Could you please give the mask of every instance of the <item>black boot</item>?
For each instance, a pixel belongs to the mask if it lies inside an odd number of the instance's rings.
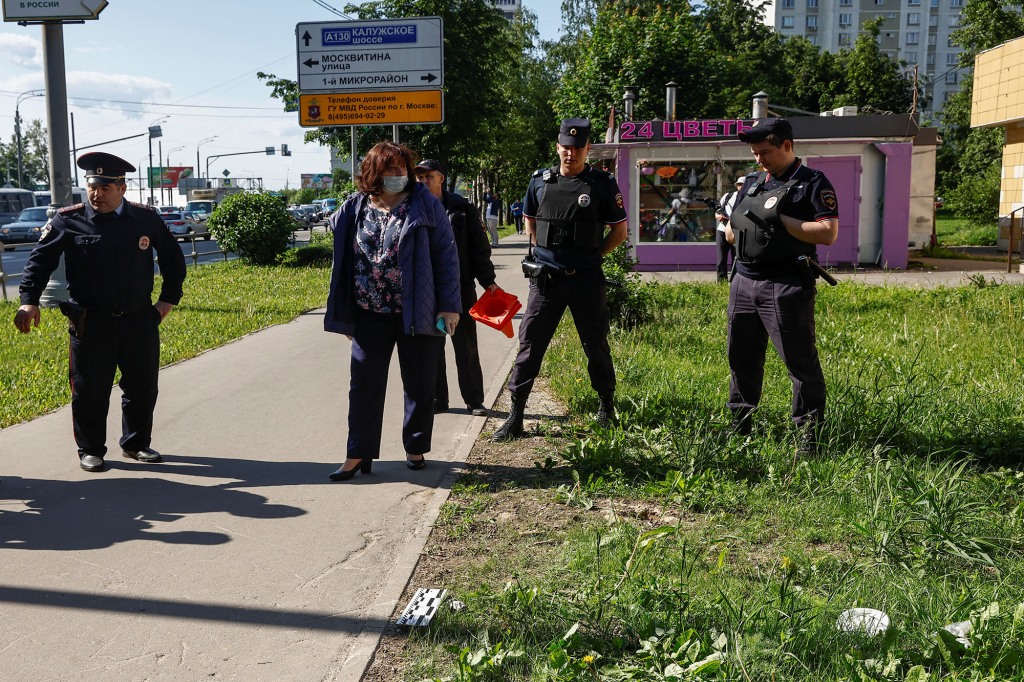
[[[747,436],[751,434],[752,428],[752,410],[746,409],[734,409],[731,429],[733,432],[741,436]]]
[[[515,393],[510,393],[511,403],[509,414],[505,421],[494,433],[491,438],[492,441],[497,442],[510,440],[524,436],[523,422],[525,406],[527,395],[519,395]]]
[[[615,421],[616,417],[613,394],[599,395],[600,404],[597,414],[596,420],[599,426],[603,427],[607,427]]]

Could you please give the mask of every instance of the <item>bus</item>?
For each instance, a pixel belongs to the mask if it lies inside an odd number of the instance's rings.
[[[51,202],[51,193],[49,190],[33,191],[35,206],[49,206]],[[86,202],[86,189],[78,187],[72,187],[72,205],[81,204]]]
[[[36,206],[35,205],[34,193],[30,190],[11,187],[0,187],[0,226],[8,224],[15,221],[22,210]]]

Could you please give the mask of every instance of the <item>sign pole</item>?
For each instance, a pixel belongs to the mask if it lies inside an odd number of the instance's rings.
[[[399,125],[396,124],[392,126],[393,130],[393,141],[396,145],[400,142],[399,131]]]
[[[351,175],[351,179],[354,184],[358,168],[357,161],[358,154],[357,147],[357,143],[356,130],[355,126],[350,126],[350,146],[351,168],[352,168]]]
[[[42,38],[44,58],[44,75],[46,91],[48,143],[50,155],[49,159],[51,206],[68,206],[72,204],[70,154],[63,32],[63,23],[59,21],[44,21],[42,28]],[[68,300],[63,259],[51,277],[41,297],[41,305],[54,308],[59,302]]]

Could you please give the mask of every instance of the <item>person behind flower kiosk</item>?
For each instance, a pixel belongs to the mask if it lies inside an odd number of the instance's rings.
[[[63,254],[71,302],[61,304],[61,310],[69,319],[73,430],[82,469],[93,472],[105,469],[107,415],[111,388],[117,368],[121,370],[122,408],[122,435],[119,442],[124,457],[148,464],[163,462],[162,455],[150,447],[154,408],[157,400],[160,342],[158,326],[180,300],[187,267],[181,249],[162,219],[151,208],[125,200],[125,175],[136,169],[123,159],[100,151],[81,155],[76,164],[86,172],[88,202],[61,209],[46,225],[26,265],[20,287],[21,304],[13,323],[24,334],[40,323],[39,298]],[[157,303],[151,301],[154,283],[154,251],[158,259],[162,283]]]
[[[835,189],[822,172],[806,167],[795,154],[792,128],[786,118],[757,120],[752,128],[739,133],[739,139],[748,144],[762,172],[747,176],[726,228],[726,238],[737,247],[729,298],[727,351],[731,374],[728,404],[733,416],[733,426],[740,434],[750,433],[751,417],[761,398],[767,340],[771,340],[789,372],[793,385],[792,418],[800,433],[798,455],[815,455],[826,409],[826,388],[815,340],[815,276],[806,259],[816,259],[816,245],[832,245],[838,236],[838,207]]]
[[[626,239],[627,231],[623,199],[615,180],[611,175],[587,164],[591,126],[588,119],[571,118],[561,121],[556,148],[560,165],[533,173],[525,198],[525,231],[531,244],[535,244],[533,255],[541,272],[531,277],[528,301],[520,327],[520,347],[508,384],[511,400],[510,415],[493,435],[492,440],[500,441],[522,436],[525,405],[541,366],[542,359],[566,308],[570,310],[587,359],[591,384],[599,398],[598,423],[607,425],[614,417],[615,375],[608,341],[609,321],[601,260]]]

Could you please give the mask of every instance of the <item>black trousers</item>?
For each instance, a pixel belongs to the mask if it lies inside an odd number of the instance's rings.
[[[121,370],[121,378],[118,384],[122,391],[122,435],[119,442],[123,450],[135,451],[150,446],[155,405],[157,401],[160,345],[159,334],[159,311],[150,306],[140,311],[118,317],[93,311],[88,311],[83,338],[71,337],[69,372],[71,386],[73,429],[79,456],[94,455],[102,458],[106,453],[106,424],[111,390],[117,368]]]
[[[424,454],[430,451],[434,415],[433,411],[437,357],[443,346],[443,337],[404,332],[401,314],[381,315],[364,313],[359,315],[353,337],[350,374],[347,458],[379,459],[387,380],[390,362],[396,345],[404,392],[403,442],[406,454]]]
[[[826,403],[826,387],[816,347],[814,308],[816,293],[814,288],[804,289],[796,276],[776,278],[772,280],[756,280],[737,274],[731,282],[728,309],[728,359],[731,373],[728,406],[736,416],[742,418],[757,406],[761,398],[767,342],[771,340],[787,369],[792,383],[792,418],[797,427],[818,425],[824,420]]]
[[[470,408],[482,405],[484,400],[483,378],[477,339],[477,323],[467,311],[460,315],[460,320],[451,339],[454,351],[460,392],[465,404]],[[442,338],[442,347],[438,355],[435,398],[436,403],[446,405],[450,402],[446,370],[446,361]]]
[[[716,230],[716,239],[717,261],[716,265],[717,279],[720,280],[727,279],[732,259],[735,259],[735,246],[727,241],[724,230]]]
[[[528,395],[539,372],[544,355],[566,309],[570,310],[579,337],[588,360],[588,372],[592,386],[599,395],[609,396],[614,393],[616,383],[614,369],[608,341],[609,321],[603,271],[599,267],[580,271],[573,275],[555,274],[547,279],[542,288],[538,287],[536,280],[531,280],[528,301],[519,330],[520,347],[508,385],[509,391],[520,396]]]

